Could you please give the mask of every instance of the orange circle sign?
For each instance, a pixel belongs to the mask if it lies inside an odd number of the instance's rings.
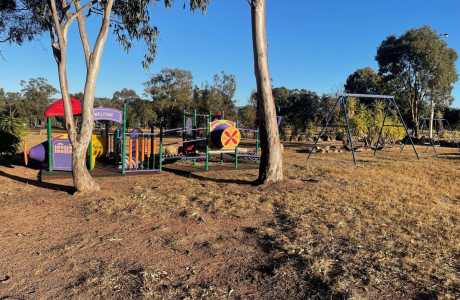
[[[222,132],[221,141],[224,149],[232,149],[236,148],[239,144],[241,139],[240,132],[237,127],[228,127]]]

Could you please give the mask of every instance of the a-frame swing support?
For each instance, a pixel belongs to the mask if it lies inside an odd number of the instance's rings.
[[[337,99],[335,103],[328,112],[322,123],[324,124],[321,128],[319,135],[316,137],[315,141],[308,154],[307,160],[310,158],[320,139],[329,126],[335,111],[338,106],[343,115],[345,123],[347,137],[350,145],[354,165],[357,165],[356,156],[356,152],[352,140],[352,130],[350,125],[347,106],[349,97],[375,99],[379,99],[384,101],[384,116],[381,128],[380,128],[374,151],[374,157],[376,154],[376,149],[383,133],[383,128],[386,126],[385,123],[387,116],[387,110],[394,108],[400,121],[404,128],[417,159],[419,159],[419,155],[416,149],[411,136],[409,133],[408,128],[396,103],[394,96],[384,95],[358,94],[344,93],[342,94],[337,94]]]

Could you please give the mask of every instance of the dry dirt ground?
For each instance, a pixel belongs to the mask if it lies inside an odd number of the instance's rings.
[[[256,187],[249,184],[256,178],[257,170],[212,171],[188,175],[165,172],[158,175],[98,178],[103,192],[89,196],[75,196],[71,194],[70,181],[66,179],[43,183],[37,182],[37,171],[18,166],[0,166],[0,299],[74,298],[81,299],[203,299],[460,299],[460,155],[454,154],[423,158],[417,161],[407,147],[402,156],[396,150],[379,153],[376,159],[368,152],[359,153],[359,167],[352,167],[349,153],[317,154],[307,163],[302,148],[287,148],[285,154],[286,181],[279,185]]]

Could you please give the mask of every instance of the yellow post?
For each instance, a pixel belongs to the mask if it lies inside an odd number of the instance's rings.
[[[23,141],[23,147],[24,161],[26,167],[28,164],[28,158],[27,143],[25,139]]]

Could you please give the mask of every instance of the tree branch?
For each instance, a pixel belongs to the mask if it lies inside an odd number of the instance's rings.
[[[81,7],[78,4],[78,8],[75,2],[78,2],[79,4],[79,1],[74,1],[74,3],[76,7],[76,12],[72,14],[73,13],[68,12],[66,13],[67,17],[67,19],[65,23],[64,24],[64,30],[67,31],[71,24],[75,19],[76,17],[77,19],[80,18],[81,20],[81,13],[85,11],[87,9],[91,7],[92,7],[93,4],[98,2],[97,0],[94,0],[90,1]]]
[[[61,27],[61,22],[59,18],[59,16],[57,12],[56,4],[55,0],[49,0],[50,2],[51,11],[54,24],[54,27],[58,37],[58,41],[61,46],[65,45],[66,43],[66,41],[64,37],[62,28]]]
[[[61,27],[61,21],[58,14],[55,0],[49,0],[54,25],[50,30],[53,46],[53,50],[58,66],[59,79],[62,98],[64,103],[64,112],[66,123],[66,127],[68,131],[70,142],[74,145],[76,141],[77,135],[75,124],[73,117],[73,112],[70,100],[66,67],[67,57],[67,30],[63,30]],[[57,41],[53,36],[57,35]]]
[[[89,4],[89,3],[93,4],[97,1],[92,1],[87,3],[87,4],[82,7],[80,5],[80,1],[78,0],[73,0],[74,4],[77,10],[77,21],[79,29],[80,37],[82,42],[85,59],[86,65],[88,69],[90,62],[91,51],[88,39],[86,28],[85,18],[81,15],[82,10],[85,6]],[[88,8],[90,7],[89,5]]]
[[[97,60],[100,58],[101,52],[105,42],[107,38],[108,30],[108,29],[110,25],[110,17],[114,0],[108,0],[104,9],[104,14],[102,23],[101,28],[95,43],[94,49],[91,55],[91,59],[92,61]]]

